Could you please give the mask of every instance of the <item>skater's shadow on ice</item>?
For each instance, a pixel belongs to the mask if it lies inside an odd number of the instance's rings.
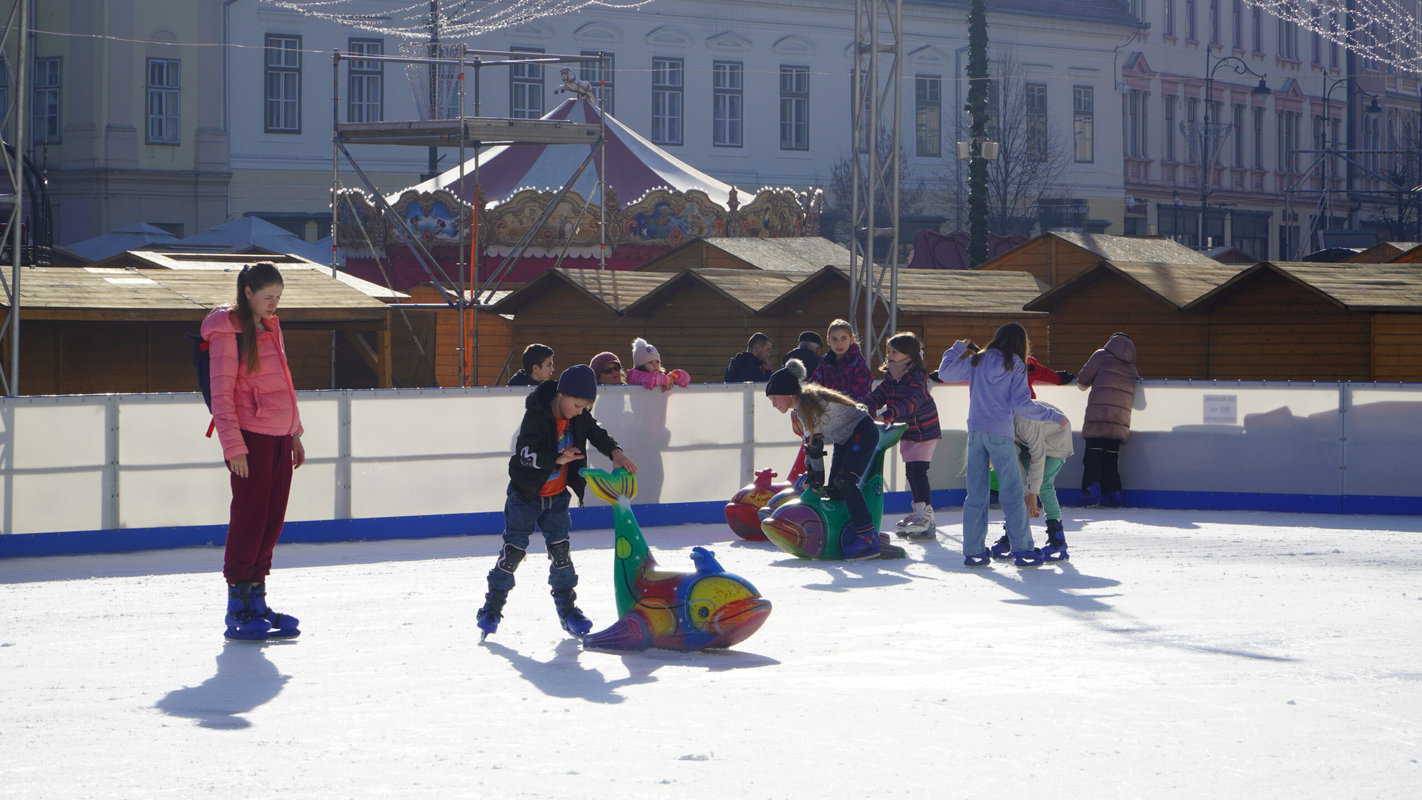
[[[276,667],[265,655],[264,646],[277,643],[227,642],[216,658],[217,672],[198,686],[187,686],[170,692],[155,704],[156,708],[171,716],[194,719],[200,727],[223,730],[250,728],[251,722],[241,716],[274,699],[283,689],[290,677],[279,673]]]
[[[837,592],[851,591],[864,587],[882,587],[909,583],[913,579],[905,570],[914,561],[911,557],[904,559],[852,561],[828,561],[791,558],[786,558],[771,562],[769,566],[822,572],[829,579],[829,583],[805,583],[802,588],[816,591]]]
[[[519,672],[520,676],[549,697],[580,698],[590,702],[614,704],[624,702],[626,698],[617,692],[619,688],[630,685],[655,682],[649,673],[643,675],[631,674],[626,679],[608,680],[600,670],[580,665],[581,647],[575,640],[568,639],[558,644],[553,658],[547,661],[540,661],[496,642],[488,641],[483,645],[490,652],[505,659]]]

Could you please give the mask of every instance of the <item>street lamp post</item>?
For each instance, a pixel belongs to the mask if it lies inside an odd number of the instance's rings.
[[[1331,95],[1338,86],[1351,84],[1357,93],[1371,98],[1371,103],[1363,112],[1370,115],[1381,113],[1382,109],[1378,102],[1378,96],[1361,88],[1354,77],[1342,77],[1326,83],[1324,97],[1324,138],[1325,144],[1321,167],[1323,202],[1323,224],[1320,230],[1318,246],[1321,250],[1325,245],[1321,233],[1332,224],[1331,207],[1331,190],[1329,184],[1329,171],[1330,163],[1337,146],[1336,137],[1333,136],[1331,122]]]
[[[1211,146],[1211,108],[1213,101],[1212,91],[1215,74],[1221,66],[1227,65],[1237,74],[1257,77],[1260,81],[1250,92],[1257,96],[1270,94],[1265,75],[1256,72],[1241,58],[1233,55],[1221,57],[1211,62],[1211,46],[1205,49],[1204,122],[1200,135],[1199,218],[1197,222],[1197,246],[1203,250],[1205,243],[1204,231],[1209,191],[1209,173],[1214,154]]]

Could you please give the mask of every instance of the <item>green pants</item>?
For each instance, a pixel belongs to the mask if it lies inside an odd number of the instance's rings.
[[[1060,505],[1056,494],[1055,483],[1056,477],[1066,462],[1063,458],[1046,457],[1044,467],[1043,482],[1037,493],[1046,519],[1057,520],[1061,519]],[[990,473],[990,489],[998,491],[998,475],[993,469]],[[1024,456],[1022,460],[1022,466],[1025,474],[1028,466],[1028,459]]]

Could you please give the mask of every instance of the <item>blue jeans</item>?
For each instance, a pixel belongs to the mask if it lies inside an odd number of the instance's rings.
[[[966,498],[964,503],[963,536],[963,551],[965,556],[976,556],[984,553],[988,522],[989,488],[989,465],[997,471],[1000,483],[999,499],[1006,518],[1008,534],[1013,551],[1031,550],[1033,544],[1028,526],[1024,495],[1024,481],[1018,465],[1018,452],[1013,437],[982,432],[970,431],[968,435],[966,477]]]
[[[541,497],[534,501],[528,500],[510,486],[506,498],[504,542],[526,551],[535,526],[541,531],[548,546],[569,539],[570,521],[569,508],[570,494],[567,490],[553,497]],[[571,564],[562,569],[550,564],[549,584],[555,591],[574,588],[577,583],[577,575]],[[511,590],[515,583],[513,573],[500,569],[496,566],[488,575],[490,589],[506,591]]]

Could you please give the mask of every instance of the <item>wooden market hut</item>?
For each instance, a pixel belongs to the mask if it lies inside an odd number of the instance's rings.
[[[1074,371],[1116,331],[1125,331],[1135,341],[1141,373],[1153,378],[1203,378],[1208,375],[1210,339],[1207,314],[1183,309],[1244,270],[1244,266],[1228,264],[1161,264],[1104,260],[1027,303],[1026,309],[1051,313],[1051,366]]]
[[[729,269],[811,273],[831,264],[849,264],[850,252],[842,246],[820,236],[768,238],[740,237],[710,237],[693,239],[647,262],[637,269],[646,271],[677,272],[686,269]]]
[[[1253,379],[1422,381],[1422,270],[1396,264],[1324,264],[1308,262],[1259,262],[1191,303],[1186,310],[1208,314],[1210,338],[1208,378]]]
[[[675,277],[672,273],[556,268],[546,272],[492,306],[492,313],[511,316],[512,344],[497,379],[487,383],[503,383],[520,368],[519,356],[527,343],[540,342],[554,348],[559,369],[577,363],[588,363],[598,352],[611,351],[630,361],[630,342],[640,333],[642,321],[623,316],[625,309],[645,295]]]
[[[1170,239],[1151,237],[1138,237],[1070,232],[1050,232],[1038,236],[982,265],[979,270],[1026,271],[1050,287],[1057,286],[1081,273],[1094,268],[1101,260],[1137,263],[1199,264],[1210,265],[1220,263]]]
[[[1048,313],[1024,310],[1024,305],[1041,294],[1045,287],[1026,272],[903,268],[899,270],[898,330],[915,332],[923,340],[929,361],[959,338],[970,338],[984,345],[1000,325],[1013,320],[1025,325],[1039,358],[1050,357],[1051,349],[1048,333]],[[774,326],[776,340],[792,343],[800,330],[824,330],[830,320],[844,316],[849,305],[850,286],[848,267],[828,266],[799,283],[795,288],[761,309],[767,328]]]
[[[113,267],[95,268],[25,267],[21,280],[23,390],[28,394],[195,391],[196,385],[190,338],[212,307],[231,302],[235,277],[231,272],[212,270],[161,271]],[[390,313],[385,303],[330,277],[311,270],[284,272],[285,285],[280,312],[291,370],[298,389],[391,386]]]
[[[770,334],[779,353],[793,348],[794,335],[786,338],[779,320],[763,315],[764,308],[799,285],[808,276],[798,272],[774,272],[736,268],[683,270],[624,309],[629,333],[644,337],[658,348],[667,367],[687,369],[695,382],[719,382],[731,357],[743,350],[749,337],[759,330]],[[626,360],[630,355],[630,337],[615,351]]]

